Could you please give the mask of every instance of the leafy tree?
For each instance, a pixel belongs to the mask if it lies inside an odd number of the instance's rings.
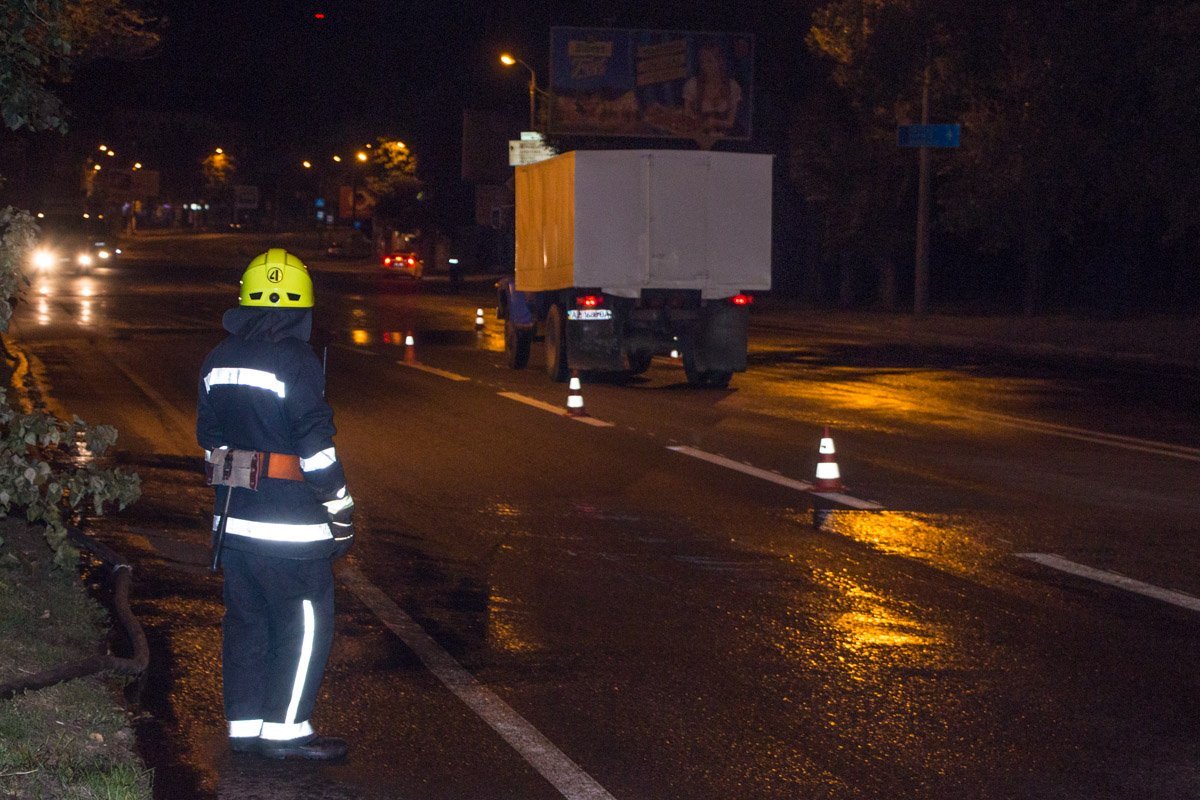
[[[366,190],[370,196],[377,215],[389,218],[411,218],[416,216],[418,197],[423,185],[417,177],[417,158],[403,141],[380,138],[375,147],[371,149],[368,162],[370,170],[365,179]]]
[[[1022,306],[1029,314],[1041,310],[1054,291],[1075,292],[1096,261],[1116,296],[1130,297],[1134,277],[1145,281],[1156,260],[1143,244],[1160,229],[1164,210],[1170,222],[1159,242],[1194,243],[1197,236],[1197,191],[1177,159],[1181,153],[1195,166],[1198,94],[1195,41],[1200,29],[1200,12],[1195,1],[1167,5],[1138,0],[991,3],[984,0],[836,0],[817,9],[808,39],[809,48],[824,56],[852,123],[824,143],[793,150],[797,171],[816,178],[833,211],[841,216],[826,247],[853,241],[858,248],[886,252],[899,237],[871,227],[872,220],[889,224],[886,210],[904,203],[910,171],[891,142],[897,125],[918,121],[921,72],[930,67],[933,121],[959,121],[963,127],[962,147],[936,157],[941,226],[997,263],[1016,262],[1023,278]],[[840,151],[851,153],[845,174],[836,172]],[[1168,198],[1154,186],[1178,188]]]
[[[117,0],[12,0],[0,12],[0,116],[8,130],[65,131],[64,111],[51,86],[69,78],[71,65],[89,57],[143,53],[157,42],[157,36],[141,16]],[[116,430],[108,426],[89,426],[77,418],[69,422],[36,410],[23,412],[8,401],[6,393],[0,390],[0,515],[20,508],[28,520],[45,523],[48,542],[55,551],[55,562],[63,567],[76,563],[77,553],[66,541],[66,516],[89,502],[96,514],[110,501],[123,508],[140,494],[139,477],[100,466],[97,460],[116,439]],[[0,332],[7,331],[16,298],[28,280],[23,271],[36,237],[36,227],[28,214],[9,208],[0,211]]]

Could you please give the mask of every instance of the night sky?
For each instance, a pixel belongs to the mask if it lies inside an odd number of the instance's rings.
[[[367,0],[272,2],[162,0],[147,7],[167,20],[162,47],[153,57],[133,63],[100,62],[83,67],[64,94],[72,111],[75,136],[107,138],[113,147],[132,148],[167,172],[194,163],[214,146],[238,147],[240,166],[276,174],[303,159],[350,149],[384,135],[408,142],[422,163],[422,175],[435,181],[455,180],[459,175],[462,109],[524,109],[526,72],[499,66],[497,55],[508,48],[545,74],[550,26],[564,25],[743,31],[758,35],[759,89],[769,94],[795,88],[808,18],[807,4],[759,1],[744,3],[626,2],[477,3],[454,0],[434,2],[374,2]]]

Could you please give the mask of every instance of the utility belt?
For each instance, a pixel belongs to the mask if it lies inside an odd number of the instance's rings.
[[[300,459],[298,455],[225,448],[219,448],[212,451],[205,464],[206,480],[209,485],[223,485],[256,490],[261,477],[304,482],[305,478],[300,465]]]

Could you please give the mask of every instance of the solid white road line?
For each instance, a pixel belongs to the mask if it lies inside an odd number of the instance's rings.
[[[879,510],[883,506],[872,501],[863,500],[842,493],[830,492],[813,492],[814,484],[789,478],[780,474],[735,461],[731,459],[687,446],[668,446],[668,450],[676,452],[768,481],[799,491],[806,492],[855,508],[867,510]]]
[[[431,638],[418,624],[352,565],[344,564],[338,567],[338,575],[376,616],[411,649],[431,672],[507,742],[567,800],[615,800],[611,794],[499,697],[480,683]]]
[[[613,427],[613,423],[608,422],[589,416],[570,416],[566,409],[543,401],[514,392],[503,391],[498,393],[500,396],[561,416],[568,417],[572,420],[598,427]]]
[[[470,378],[450,371],[443,370],[420,363],[400,361],[395,361],[398,365],[439,376],[454,381],[463,382],[470,381]]]
[[[1190,610],[1200,612],[1200,598],[1185,593],[1159,587],[1116,573],[1083,565],[1053,554],[1027,552],[1014,554],[1018,557],[1067,573],[1099,582]]]

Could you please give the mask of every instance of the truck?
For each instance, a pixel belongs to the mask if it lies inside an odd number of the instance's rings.
[[[648,369],[654,356],[678,355],[689,385],[725,388],[733,373],[746,370],[750,292],[769,290],[771,274],[772,156],[746,153],[661,150],[572,151],[515,170],[515,273],[498,284],[497,316],[504,321],[506,362],[514,369],[526,368],[539,331],[544,345],[546,373],[561,383],[574,371],[640,374]]]

